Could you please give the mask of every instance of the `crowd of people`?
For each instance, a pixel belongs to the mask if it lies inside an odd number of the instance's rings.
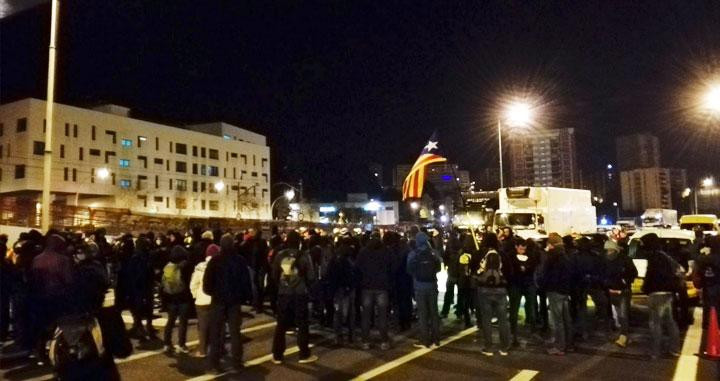
[[[186,235],[179,232],[127,234],[109,242],[103,229],[85,233],[50,231],[44,235],[32,229],[8,247],[7,237],[0,236],[0,252],[7,253],[1,262],[0,339],[6,340],[11,333],[16,346],[41,363],[50,360],[61,379],[76,379],[98,372],[108,379],[120,379],[112,359],[131,355],[131,337],[142,342],[161,340],[168,355],[179,352],[206,359],[208,371],[222,372],[223,357],[228,353],[232,367],[242,369],[242,305],[250,305],[255,313],[273,315],[277,322],[272,343],[272,363],[283,364],[287,333],[297,335],[300,363],[310,363],[319,359],[310,352],[309,331],[312,323],[334,332],[334,345],[386,350],[391,347],[390,330],[407,331],[417,322],[415,347],[432,348],[441,344],[440,322],[454,312],[458,322],[468,328],[478,325],[481,351],[485,356],[507,355],[516,347],[534,341],[547,347],[548,354],[561,356],[594,333],[606,334],[622,349],[630,344],[631,287],[638,273],[627,252],[627,237],[620,233],[607,236],[575,237],[550,233],[545,243],[517,237],[508,227],[492,233],[452,230],[445,233],[414,227],[405,232],[372,230],[364,233],[281,230],[274,226],[266,240],[259,226],[239,233],[194,229]],[[664,354],[679,355],[679,331],[692,323],[684,280],[688,273],[703,292],[704,309],[720,304],[720,237],[698,238],[693,247],[668,247],[654,234],[645,234],[640,241],[648,263],[642,290],[648,295],[652,344],[648,351],[654,359]],[[186,342],[189,317],[196,316],[199,344],[191,354]],[[152,325],[158,307],[167,313],[167,322],[161,339]],[[438,300],[438,272],[448,270],[444,299]],[[127,331],[120,314],[124,309],[132,313],[132,327]],[[230,336],[230,353],[225,350],[225,337]],[[499,343],[493,343],[495,326],[499,332]],[[520,319],[520,306],[524,308],[524,319]]]

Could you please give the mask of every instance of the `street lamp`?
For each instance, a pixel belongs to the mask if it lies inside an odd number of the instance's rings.
[[[295,191],[293,189],[289,189],[281,196],[277,198],[271,203],[271,207],[270,209],[271,215],[274,208],[275,204],[280,200],[284,198],[287,199],[288,202],[294,199],[295,195]]]
[[[219,181],[214,184],[214,188],[217,192],[221,192],[225,187],[225,185],[223,181]]]
[[[702,99],[702,107],[707,111],[712,114],[716,114],[720,113],[720,85],[716,84],[710,87],[704,95]]]
[[[504,187],[503,168],[502,139],[502,129],[503,119],[508,126],[515,127],[526,127],[531,124],[534,118],[534,112],[533,107],[529,102],[521,100],[516,100],[507,104],[498,121],[497,125],[498,133],[499,172],[500,188]]]
[[[419,208],[419,204],[416,202],[414,201],[410,203],[410,205],[411,209],[416,210],[420,209]]]
[[[707,177],[702,180],[702,186],[708,188],[714,186],[714,179],[711,177]]]
[[[109,177],[110,173],[108,169],[104,167],[97,170],[97,177],[101,180],[107,179]]]

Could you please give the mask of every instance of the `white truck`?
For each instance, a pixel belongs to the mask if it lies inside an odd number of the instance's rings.
[[[646,209],[644,213],[641,215],[642,223],[643,228],[644,227],[669,228],[678,225],[678,215],[677,210],[669,209],[663,209],[654,208],[650,209]]]
[[[555,232],[561,235],[566,235],[574,233],[596,233],[597,229],[596,211],[591,201],[591,192],[586,190],[550,187],[513,187],[499,189],[499,208],[495,213],[493,224],[494,229],[510,226],[516,234],[524,238],[541,239],[547,237],[548,233]]]

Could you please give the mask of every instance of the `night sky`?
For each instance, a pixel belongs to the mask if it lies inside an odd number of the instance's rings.
[[[690,107],[697,92],[720,71],[720,1],[592,1],[560,2],[501,1],[435,2],[348,1],[222,2],[125,0],[121,1],[63,1],[59,46],[57,101],[82,106],[108,101],[130,107],[135,118],[180,125],[219,119],[268,135],[272,149],[275,180],[304,180],[308,197],[339,198],[345,192],[364,191],[368,163],[384,163],[389,183],[392,164],[413,162],[432,131],[439,130],[441,145],[449,159],[472,171],[497,165],[495,125],[498,101],[507,93],[529,92],[538,95],[543,109],[542,127],[575,127],[579,136],[579,155],[584,173],[598,171],[614,159],[613,137],[626,132],[651,131],[661,137],[664,165],[714,171],[720,156],[718,123],[702,117]],[[0,102],[32,96],[45,99],[49,21],[49,3],[6,18],[0,24]]]

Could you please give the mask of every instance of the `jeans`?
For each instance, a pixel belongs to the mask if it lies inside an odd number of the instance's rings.
[[[227,323],[231,340],[231,354],[234,366],[241,366],[243,353],[241,331],[242,318],[241,311],[241,304],[234,304],[230,305],[222,304],[216,304],[209,307],[210,343],[208,357],[208,365],[212,368],[218,368],[222,355],[225,339],[225,321]],[[198,309],[199,318],[201,309]]]
[[[678,297],[677,302],[674,309],[675,315],[675,319],[679,325],[685,329],[693,322],[692,313],[689,308],[690,302],[687,291],[687,287],[681,287],[677,293]]]
[[[437,303],[438,301],[438,290],[416,290],[415,295],[418,311],[419,318],[420,340],[422,344],[429,346],[434,343],[439,344],[439,319]]]
[[[197,352],[202,355],[207,355],[210,338],[212,331],[211,319],[212,307],[209,305],[196,305],[195,308],[196,308],[198,324],[198,339],[199,343],[198,347]]]
[[[256,272],[253,272],[254,275],[252,279],[253,283],[253,304],[256,311],[262,311],[264,307],[264,304],[266,292],[266,285],[265,281],[267,276],[267,272],[263,267],[259,267]]]
[[[615,308],[617,314],[617,318],[620,326],[620,334],[628,336],[629,332],[629,316],[630,294],[630,290],[622,290],[621,294],[610,294],[610,301],[611,305]]]
[[[571,321],[569,307],[569,297],[566,295],[554,292],[547,292],[549,316],[549,325],[552,333],[555,339],[554,345],[556,349],[563,351],[572,346],[572,336]]]
[[[673,295],[670,293],[651,293],[648,298],[648,305],[650,312],[649,326],[652,338],[652,353],[655,357],[660,355],[663,327],[666,329],[669,336],[668,349],[669,352],[677,352],[679,347],[679,329],[673,318],[673,311],[672,307]]]
[[[451,277],[448,277],[446,283],[446,290],[444,296],[444,300],[442,310],[442,315],[445,316],[449,314],[450,309],[453,304],[455,296],[455,287],[457,284],[457,280]]]
[[[465,325],[469,327],[471,323],[470,313],[472,308],[474,308],[474,303],[475,293],[473,289],[469,288],[458,288],[458,292],[457,311],[458,316],[464,319]]]
[[[534,285],[511,285],[508,289],[510,308],[510,328],[514,339],[517,339],[518,314],[521,300],[524,296],[525,300],[524,308],[525,314],[525,328],[535,329],[537,304],[537,291]]]
[[[337,338],[342,337],[343,329],[343,325],[347,323],[348,331],[348,340],[352,341],[355,325],[355,302],[356,290],[350,290],[340,289],[335,292],[333,303],[334,304],[333,327]]]
[[[362,303],[362,318],[361,322],[362,330],[362,337],[363,341],[368,342],[370,337],[370,323],[376,307],[377,309],[377,316],[375,316],[375,326],[380,332],[382,342],[389,342],[387,321],[388,317],[389,296],[387,290],[373,290],[367,289],[362,291],[361,295]]]
[[[492,317],[497,317],[499,326],[501,351],[510,349],[510,330],[507,312],[507,290],[504,288],[486,288],[480,287],[478,290],[478,308],[482,310],[481,315],[481,324],[484,340],[484,348],[489,351],[492,347],[492,332],[491,321]]]
[[[146,297],[138,299],[131,308],[131,312],[133,319],[133,325],[132,330],[141,335],[143,331],[143,320],[145,320],[145,330],[147,334],[151,334],[155,331],[152,325],[153,303],[152,295],[151,294]]]
[[[608,304],[607,297],[603,289],[591,288],[593,289],[582,290],[576,294],[576,302],[575,306],[576,310],[576,317],[575,319],[578,332],[584,335],[588,335],[592,328],[592,322],[588,312],[587,300],[589,295],[591,297],[595,306],[595,314],[597,319],[603,322],[607,322],[607,308]]]
[[[309,340],[309,311],[308,307],[309,299],[308,295],[278,294],[277,301],[277,323],[274,335],[272,347],[273,358],[282,361],[286,347],[286,331],[294,325],[298,329],[297,336],[297,341],[299,349],[299,358],[304,359],[310,357]]]
[[[190,304],[186,302],[167,302],[168,317],[164,332],[164,344],[168,346],[172,346],[172,333],[174,329],[176,320],[179,318],[178,340],[178,345],[182,347],[185,346],[186,342],[188,315]]]

